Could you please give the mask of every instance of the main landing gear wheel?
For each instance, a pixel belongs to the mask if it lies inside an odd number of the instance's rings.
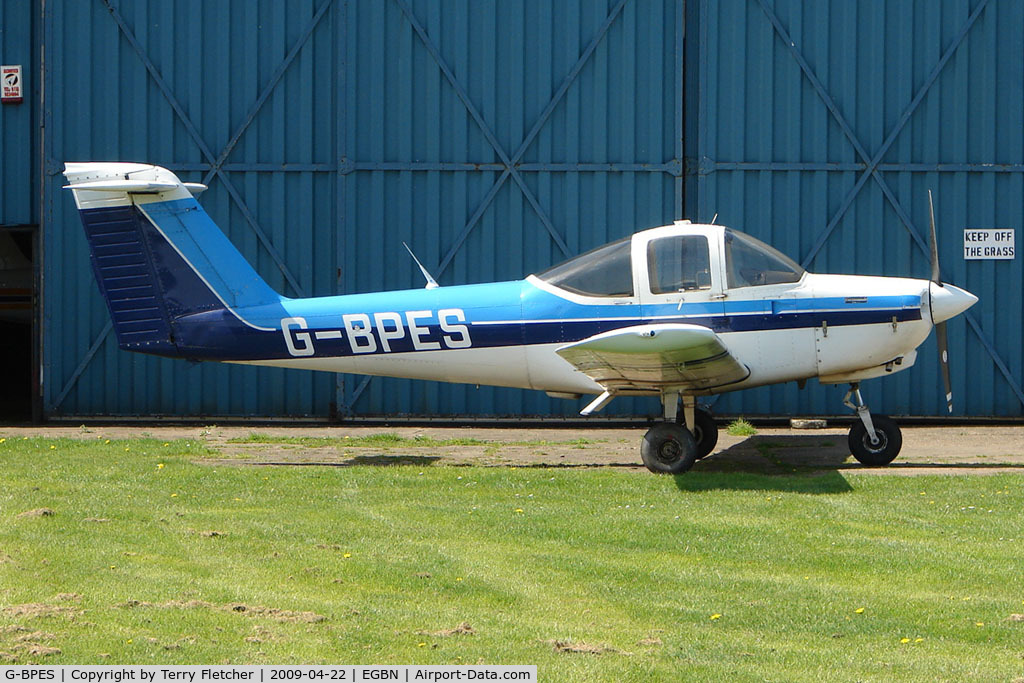
[[[696,443],[697,449],[696,459],[701,459],[713,452],[718,440],[718,426],[709,411],[698,407],[695,411],[695,423],[690,431]],[[684,412],[680,411],[677,415],[677,423],[681,425],[685,424]]]
[[[698,448],[693,436],[685,427],[671,422],[656,424],[645,434],[641,446],[642,461],[651,472],[669,474],[680,474],[690,470],[697,458]]]
[[[896,423],[890,418],[880,415],[872,415],[871,418],[876,436],[876,444],[872,442],[865,426],[861,420],[857,420],[850,429],[848,443],[851,452],[860,463],[867,466],[882,466],[887,465],[895,459],[901,449],[902,441],[901,431]]]

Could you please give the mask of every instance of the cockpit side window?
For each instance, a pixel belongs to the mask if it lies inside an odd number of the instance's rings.
[[[702,235],[677,235],[653,240],[648,243],[647,257],[650,286],[652,294],[662,294],[711,288],[709,249],[707,238]]]
[[[537,277],[553,285],[581,295],[599,297],[632,297],[634,293],[631,260],[631,237],[604,245],[539,273]]]
[[[802,278],[804,271],[796,262],[770,246],[742,232],[725,230],[725,250],[728,288],[734,288],[798,282]]]

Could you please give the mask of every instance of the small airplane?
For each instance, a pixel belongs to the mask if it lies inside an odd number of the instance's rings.
[[[948,406],[952,410],[945,323],[978,301],[972,293],[941,281],[932,211],[931,279],[812,274],[770,246],[730,227],[682,222],[643,231],[595,249],[519,281],[440,287],[418,261],[428,283],[424,289],[295,299],[278,295],[254,270],[194,198],[205,186],[182,182],[171,172],[158,166],[123,163],[67,163],[64,171],[85,228],[94,271],[122,349],[168,357],[535,389],[569,400],[597,394],[580,414],[591,415],[619,395],[660,395],[665,419],[648,430],[641,443],[641,458],[650,471],[679,474],[713,451],[719,435],[711,414],[697,405],[697,397],[782,382],[849,383],[844,403],[858,414],[847,439],[853,456],[867,466],[887,465],[898,455],[903,439],[894,420],[870,412],[859,391],[859,382],[905,370],[915,363],[917,347],[936,329]]]

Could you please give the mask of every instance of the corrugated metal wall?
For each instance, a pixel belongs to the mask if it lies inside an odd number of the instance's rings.
[[[435,2],[328,0],[201,2],[136,2],[53,0],[45,16],[46,93],[44,398],[47,414],[197,414],[326,415],[332,412],[472,415],[575,413],[579,406],[531,392],[214,365],[152,359],[119,351],[92,278],[81,228],[59,174],[65,160],[153,161],[211,186],[200,201],[272,285],[291,296],[419,287],[422,279],[400,244],[406,240],[443,285],[515,278],[637,229],[662,224],[682,214],[682,4],[674,0]]]
[[[1024,203],[1024,6],[1012,0],[890,0],[868,3],[779,0],[658,0],[457,2],[330,0],[195,2],[47,1],[42,24],[46,70],[43,206],[45,227],[44,394],[46,414],[201,414],[326,415],[331,412],[471,415],[573,414],[579,406],[530,392],[160,361],[118,351],[90,273],[80,226],[58,175],[65,160],[114,159],[159,162],[211,187],[201,201],[268,281],[290,296],[421,286],[419,276],[400,246],[406,240],[444,284],[515,278],[610,239],[681,216],[733,224],[774,244],[819,272],[855,272],[923,277],[928,273],[926,189],[935,190],[944,276],[980,295],[981,303],[949,325],[958,414],[1024,415],[1021,261],[964,262],[961,251],[962,227],[1020,227]],[[923,345],[916,369],[863,387],[873,409],[896,414],[941,415],[940,382],[933,341]],[[718,412],[757,414],[840,414],[843,389],[809,385],[802,393],[791,385],[745,392],[716,401]],[[25,161],[3,166],[3,212],[18,204],[31,207],[10,189]],[[4,26],[25,21],[23,3],[2,4]],[[656,410],[652,401],[612,403],[615,412]]]
[[[36,7],[30,2],[1,2],[0,7],[0,65],[21,65],[24,84],[24,99],[22,103],[0,105],[0,226],[38,224],[39,203],[38,180],[38,102],[39,84],[37,77],[38,47],[36,41]]]
[[[814,271],[928,277],[928,188],[934,191],[943,277],[982,297],[973,310],[949,323],[956,414],[1019,416],[1022,410],[1022,256],[1012,261],[964,261],[963,228],[1016,228],[1020,240],[1024,205],[1024,4],[1011,0],[974,0],[847,2],[801,2],[797,0],[693,0],[687,3],[687,158],[687,216],[737,226],[777,246]],[[892,378],[864,383],[865,398],[874,410],[895,414],[940,415],[945,413],[934,338],[923,344],[916,367]],[[717,412],[757,414],[832,414],[845,412],[840,403],[845,387],[823,388],[811,382],[802,393],[792,385],[726,395],[716,403]]]

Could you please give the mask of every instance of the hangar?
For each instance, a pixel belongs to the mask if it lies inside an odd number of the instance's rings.
[[[680,218],[723,223],[749,232],[818,272],[927,276],[927,189],[936,193],[943,276],[979,295],[980,303],[949,326],[957,415],[1015,417],[1024,415],[1021,268],[1016,258],[966,258],[966,231],[1016,231],[1024,210],[1024,5],[1010,0],[811,2],[792,0],[495,0],[317,0],[201,2],[34,0],[0,5],[0,65],[17,67],[21,95],[0,104],[0,328],[4,384],[0,419],[94,416],[433,417],[574,416],[581,406],[537,392],[169,361],[120,352],[92,276],[84,237],[60,173],[66,160],[152,161],[209,187],[202,204],[270,284],[288,296],[309,296],[422,286],[421,276],[401,245],[406,241],[443,285],[519,278],[605,242]],[[943,415],[944,403],[934,344],[926,342],[915,369],[870,386],[872,409],[895,415]],[[752,415],[833,414],[844,389],[813,384],[759,389],[721,397],[715,412]],[[614,403],[613,414],[654,414],[657,402]]]

